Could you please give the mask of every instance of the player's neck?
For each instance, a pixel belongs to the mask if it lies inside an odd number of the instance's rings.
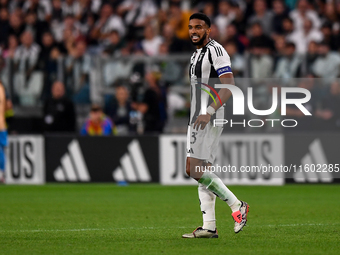
[[[203,47],[213,39],[209,38],[206,38],[203,43],[202,45],[197,45],[196,48],[199,49],[203,48]]]

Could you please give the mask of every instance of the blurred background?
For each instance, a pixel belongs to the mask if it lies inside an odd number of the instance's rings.
[[[182,0],[39,0],[0,0],[0,78],[5,86],[8,96],[8,126],[10,134],[74,133],[86,135],[115,135],[161,133],[186,133],[190,101],[188,71],[189,58],[195,49],[188,38],[188,24],[190,15],[195,12],[203,12],[212,19],[211,37],[223,45],[231,58],[232,68],[238,86],[245,90],[249,86],[255,87],[254,104],[259,109],[267,109],[271,104],[271,86],[276,85],[303,87],[311,90],[312,98],[306,107],[312,112],[313,116],[307,118],[295,109],[287,110],[287,116],[299,120],[299,126],[293,131],[338,131],[340,126],[340,83],[338,79],[340,68],[340,0],[278,0],[270,1],[262,0],[196,1]],[[260,129],[236,128],[236,132],[256,132],[261,131],[280,132],[288,130],[264,127]]]

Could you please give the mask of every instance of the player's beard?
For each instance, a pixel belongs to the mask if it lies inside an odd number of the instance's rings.
[[[192,44],[196,46],[200,46],[204,44],[203,43],[207,36],[207,35],[206,31],[205,33],[202,37],[198,42],[193,42],[191,38],[191,40]]]

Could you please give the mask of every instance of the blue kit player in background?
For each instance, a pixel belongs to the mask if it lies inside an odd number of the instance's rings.
[[[7,130],[5,117],[6,105],[6,96],[5,89],[1,81],[0,82],[0,182],[4,184],[5,178],[5,148],[7,145]]]
[[[224,184],[220,178],[214,173],[206,170],[214,163],[223,126],[214,126],[211,122],[214,118],[224,119],[224,110],[225,104],[231,95],[230,90],[225,88],[220,89],[218,93],[219,97],[215,104],[206,100],[206,93],[202,91],[209,89],[214,90],[212,83],[229,84],[234,85],[234,80],[229,56],[225,49],[217,42],[209,38],[211,21],[204,13],[195,13],[189,17],[189,35],[192,42],[197,48],[191,57],[190,64],[191,98],[190,117],[188,125],[187,142],[187,152],[186,173],[198,182],[198,192],[203,219],[203,226],[198,228],[191,233],[182,235],[183,238],[218,238],[216,226],[215,209],[215,202],[216,196],[225,201],[232,211],[232,217],[234,221],[234,232],[239,233],[246,224],[249,207],[247,203],[238,199]],[[206,106],[206,113],[202,112],[202,105]]]

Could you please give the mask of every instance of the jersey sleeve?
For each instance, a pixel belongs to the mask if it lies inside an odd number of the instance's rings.
[[[228,54],[225,49],[221,46],[217,45],[211,45],[213,46],[209,47],[211,56],[211,61],[213,66],[217,73],[219,77],[224,74],[231,73],[232,73],[231,67],[231,63],[230,58]]]

